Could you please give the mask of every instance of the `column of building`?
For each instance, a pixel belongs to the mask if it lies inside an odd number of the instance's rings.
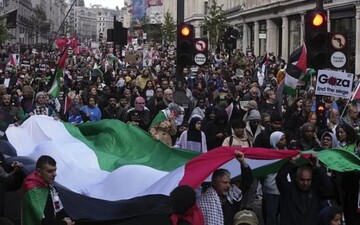
[[[289,56],[289,51],[288,53],[289,45],[289,21],[287,16],[283,16],[282,19],[282,48],[281,55],[282,59],[283,59],[287,60]]]
[[[254,49],[254,52],[253,52],[255,56],[259,56],[260,52],[259,51],[259,27],[260,29],[259,25],[259,21],[255,21],[254,24],[254,47],[253,45]]]
[[[359,74],[360,72],[360,35],[356,35],[355,40],[355,74]],[[359,32],[360,30],[360,4],[356,4],[356,32]]]
[[[247,49],[251,47],[251,32],[250,28],[248,24],[244,23],[243,25],[243,29],[242,44],[243,42],[242,48],[242,52],[245,53],[246,53]]]
[[[278,35],[278,29],[276,25],[271,18],[266,20],[267,24],[267,28],[266,41],[266,46],[267,52],[270,52],[274,53],[277,57],[278,53],[279,40]]]

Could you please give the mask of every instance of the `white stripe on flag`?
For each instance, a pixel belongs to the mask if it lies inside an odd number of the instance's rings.
[[[285,85],[294,89],[296,88],[298,83],[298,79],[297,79],[286,73],[285,79],[284,83],[285,81]]]

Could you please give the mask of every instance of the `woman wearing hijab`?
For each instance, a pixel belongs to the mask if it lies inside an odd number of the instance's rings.
[[[279,217],[279,207],[280,193],[277,187],[275,179],[277,175],[275,172],[274,174],[270,174],[265,177],[263,183],[263,192],[264,194],[263,199],[264,211],[265,209],[264,217],[267,225],[276,225],[280,224]],[[273,150],[281,150],[286,149],[286,142],[285,133],[278,131],[274,131],[270,136],[270,143]]]
[[[201,131],[201,126],[202,126],[200,117],[194,116],[190,121],[190,122],[188,126],[188,130],[184,131],[181,135],[174,147],[179,148],[187,149],[192,151],[204,153],[207,152],[207,148],[206,139],[205,135],[203,131]]]
[[[335,206],[328,206],[321,210],[321,211],[319,215],[318,222],[317,224],[320,225],[341,225],[342,215],[342,211],[339,207]]]

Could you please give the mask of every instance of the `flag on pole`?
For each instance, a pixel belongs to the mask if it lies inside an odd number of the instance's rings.
[[[300,78],[303,73],[306,73],[307,67],[307,53],[305,44],[304,44],[298,48],[290,55],[287,66],[284,84],[284,92],[290,95],[294,95],[296,93],[296,89],[298,82]]]
[[[18,62],[17,57],[15,54],[10,54],[10,60],[8,64],[8,65],[13,67],[17,66]]]
[[[67,95],[65,99],[64,106],[64,113],[63,111],[64,115],[70,108],[72,103],[72,101],[71,97]]]
[[[351,97],[350,101],[359,100],[360,98],[360,89],[359,91],[360,86],[360,82],[358,82],[355,90],[353,93],[352,97]]]
[[[57,98],[59,95],[59,94],[61,87],[61,83],[60,79],[63,75],[63,71],[65,66],[65,62],[67,57],[69,46],[69,44],[64,50],[62,53],[61,57],[59,60],[56,70],[52,85],[49,91],[48,92],[53,98]]]
[[[103,77],[103,73],[97,63],[95,63],[91,73],[91,77]]]

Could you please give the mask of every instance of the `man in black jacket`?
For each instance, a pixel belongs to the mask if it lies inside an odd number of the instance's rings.
[[[111,95],[108,100],[108,106],[103,109],[102,112],[102,119],[116,119],[120,120],[125,123],[126,121],[127,123],[127,110],[119,106],[117,106],[117,99],[115,96]]]
[[[282,130],[281,129],[283,124],[283,120],[281,115],[277,113],[273,113],[270,117],[270,126],[268,127],[259,134],[257,135],[253,145],[254,147],[258,147],[267,148],[271,149],[272,147],[270,144],[270,136],[273,132]]]
[[[288,174],[292,175],[292,171],[295,167],[295,163],[299,156],[299,155],[290,160],[289,162],[285,163],[279,171],[276,178],[276,183],[280,193],[280,225],[316,225],[318,216],[321,209],[321,201],[332,197],[333,193],[331,182],[326,173],[324,168],[320,166],[318,159],[312,157],[313,161],[312,166],[308,165],[298,167],[294,176],[291,176],[290,182],[288,179]]]

